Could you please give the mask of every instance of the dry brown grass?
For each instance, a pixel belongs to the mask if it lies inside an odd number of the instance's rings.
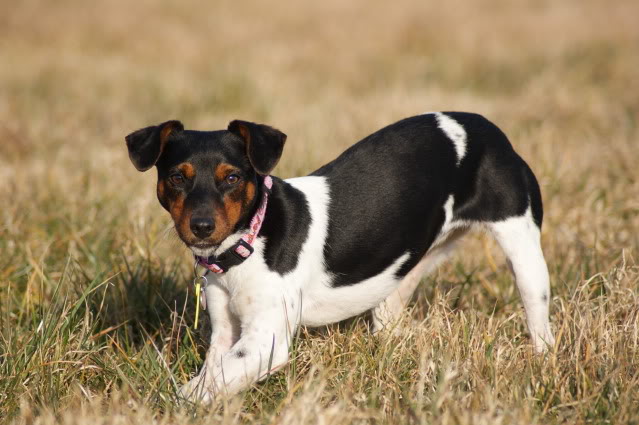
[[[630,0],[438,2],[273,2],[73,1],[3,1],[0,5],[0,285],[0,419],[18,424],[217,423],[505,423],[639,423],[639,383],[639,174],[636,169],[639,113],[639,3]],[[171,223],[154,198],[154,173],[138,174],[128,161],[122,137],[133,129],[176,117],[195,129],[223,128],[234,117],[265,122],[283,129],[290,138],[276,174],[285,177],[306,173],[331,159],[356,140],[392,121],[427,110],[479,111],[503,128],[539,177],[546,206],[543,241],[553,284],[552,318],[559,342],[553,352],[539,358],[530,354],[519,298],[494,243],[480,236],[467,242],[456,258],[421,286],[411,314],[399,325],[402,335],[370,336],[360,320],[317,331],[302,331],[288,370],[211,410],[176,406],[174,390],[198,367],[207,330],[195,333],[184,324],[193,320],[187,305],[188,253],[166,229]]]

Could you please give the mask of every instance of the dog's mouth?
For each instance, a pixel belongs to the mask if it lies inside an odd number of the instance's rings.
[[[216,250],[219,246],[219,244],[208,243],[204,242],[198,242],[200,243],[190,244],[189,247],[195,255],[200,257],[207,258],[213,255]]]

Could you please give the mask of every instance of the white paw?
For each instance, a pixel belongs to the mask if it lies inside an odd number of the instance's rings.
[[[534,347],[536,353],[540,354],[544,353],[550,349],[551,351],[555,344],[555,339],[550,329],[546,329],[543,333],[537,334],[532,336],[533,343]]]
[[[371,330],[373,334],[386,334],[391,335],[395,337],[403,337],[421,326],[423,322],[409,318],[403,317],[392,322],[385,324],[385,325],[380,322],[376,323],[374,322]]]
[[[181,402],[201,403],[208,404],[212,402],[215,394],[212,390],[212,386],[200,375],[192,379],[178,390],[178,396]]]

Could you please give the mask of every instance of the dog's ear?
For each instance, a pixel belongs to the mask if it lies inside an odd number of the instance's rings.
[[[247,155],[254,169],[261,175],[268,175],[274,169],[282,155],[283,149],[287,136],[280,131],[270,126],[239,120],[235,120],[229,123],[228,130],[240,137],[245,141]]]
[[[145,171],[151,168],[156,164],[172,134],[182,131],[184,128],[180,121],[172,120],[156,126],[152,126],[141,129],[134,132],[125,137],[130,159],[135,167],[140,171]]]

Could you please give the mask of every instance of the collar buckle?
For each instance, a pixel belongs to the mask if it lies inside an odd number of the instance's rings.
[[[253,255],[254,250],[253,246],[246,241],[241,237],[231,249],[234,255],[235,255],[242,261],[248,258],[252,253]]]

